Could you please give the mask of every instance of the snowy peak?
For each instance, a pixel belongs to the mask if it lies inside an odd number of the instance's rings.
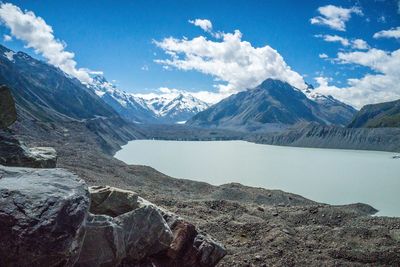
[[[186,121],[199,112],[208,108],[208,104],[194,97],[188,93],[175,93],[155,95],[155,94],[151,97],[145,97],[128,93],[119,89],[113,84],[107,81],[105,77],[97,74],[91,76],[93,82],[87,86],[121,115],[125,118],[134,122],[149,123],[174,123]]]
[[[145,100],[148,106],[161,121],[169,123],[175,123],[185,121],[187,120],[199,112],[205,110],[210,106],[208,104],[194,97],[188,93],[172,93],[170,94],[165,94]]]
[[[131,94],[119,89],[113,84],[107,81],[103,75],[92,75],[92,83],[88,85],[88,88],[94,91],[95,94],[101,98],[124,118],[130,121],[138,123],[150,121],[154,119],[152,112],[148,109],[146,105],[142,100],[137,98]]]

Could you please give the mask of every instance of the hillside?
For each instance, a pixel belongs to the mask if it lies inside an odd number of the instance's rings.
[[[345,149],[372,150],[385,151],[400,152],[400,129],[392,128],[376,128],[372,129],[368,128],[348,128],[333,126],[323,126],[313,123],[309,124],[298,125],[284,132],[278,133],[273,133],[255,134],[247,137],[246,140],[253,142],[265,144],[289,146],[308,147],[324,148]]]
[[[45,140],[50,134],[57,135],[62,138],[72,135],[83,140],[92,138],[96,140],[105,151],[115,151],[125,142],[142,136],[136,129],[134,125],[130,124],[119,116],[117,112],[104,102],[91,90],[76,79],[67,75],[59,69],[41,61],[37,60],[22,52],[15,53],[4,46],[0,46],[0,84],[9,87],[15,100],[18,116],[18,121],[13,127],[18,128],[21,133],[28,133],[31,138],[39,138]]]
[[[387,102],[376,104],[367,105],[362,108],[355,116],[355,117],[348,127],[353,128],[358,128],[365,127],[369,128],[388,127],[400,127],[400,99],[395,101]]]

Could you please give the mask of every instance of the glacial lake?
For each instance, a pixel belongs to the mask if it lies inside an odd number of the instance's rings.
[[[214,185],[236,182],[249,186],[277,189],[298,194],[315,201],[331,204],[346,204],[360,202],[369,204],[380,211],[377,215],[386,216],[400,216],[400,159],[391,158],[397,153],[368,151],[328,149],[304,148],[263,145],[240,141],[177,141],[138,140],[130,142],[117,152],[115,157],[129,164],[134,164],[151,166],[161,172],[173,177],[207,182]]]

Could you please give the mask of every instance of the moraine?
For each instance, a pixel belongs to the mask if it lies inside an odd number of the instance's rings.
[[[399,192],[400,184],[400,160],[393,159],[394,153],[385,152],[287,147],[254,144],[242,141],[172,141],[139,140],[130,142],[117,152],[115,157],[129,164],[148,165],[172,177],[189,179],[206,182],[216,185],[233,182],[237,182],[250,186],[278,189],[298,194],[313,200],[330,204],[345,204],[359,202],[370,204],[379,211],[378,215],[387,216],[400,216],[400,196]]]

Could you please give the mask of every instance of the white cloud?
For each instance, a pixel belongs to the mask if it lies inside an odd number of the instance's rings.
[[[143,65],[141,68],[142,71],[149,71],[149,69],[148,65]]]
[[[357,49],[364,50],[369,49],[369,46],[367,42],[361,39],[356,39],[351,41],[352,48]]]
[[[350,44],[349,40],[340,36],[336,35],[315,35],[315,37],[320,38],[327,42],[338,42],[342,44],[344,46],[349,46]]]
[[[286,63],[281,55],[274,49],[267,45],[262,47],[253,47],[251,43],[242,40],[242,34],[238,29],[233,33],[221,33],[221,40],[216,41],[209,40],[205,37],[201,36],[191,39],[178,39],[170,37],[154,43],[160,48],[170,57],[167,59],[159,59],[154,61],[165,66],[169,66],[174,67],[180,70],[194,70],[214,77],[217,83],[215,86],[219,88],[219,92],[225,94],[229,94],[233,93],[257,86],[263,81],[268,78],[273,78],[285,81],[301,89],[307,88],[301,75],[291,69]]]
[[[369,46],[366,41],[365,41],[361,39],[356,39],[350,40],[346,38],[336,35],[325,35],[317,34],[319,35],[315,35],[315,37],[320,38],[327,42],[338,42],[342,44],[340,45],[346,46],[350,46],[355,49],[357,49],[364,50],[369,48]]]
[[[329,27],[334,30],[345,31],[346,29],[346,22],[350,19],[352,14],[363,15],[362,10],[358,7],[355,6],[350,8],[345,8],[339,7],[332,5],[326,5],[328,6],[319,7],[318,12],[322,15],[320,16],[314,17],[310,19],[311,24],[324,25]]]
[[[194,25],[199,27],[206,32],[211,32],[212,30],[212,24],[210,20],[204,19],[197,19],[193,20],[189,20],[189,23],[194,24]]]
[[[41,55],[48,60],[48,63],[58,67],[66,73],[78,79],[83,82],[90,82],[91,79],[87,71],[84,69],[76,67],[77,63],[74,59],[74,53],[65,51],[65,45],[62,41],[55,39],[52,27],[47,24],[42,18],[37,16],[32,11],[23,11],[18,7],[9,3],[0,3],[0,21],[10,29],[12,36],[25,42],[27,48],[33,48],[36,53]]]
[[[378,32],[373,35],[373,37],[377,39],[380,38],[394,38],[399,39],[400,37],[400,27],[396,27],[398,28],[393,28],[389,30],[383,30]]]
[[[324,59],[328,58],[328,55],[324,53],[320,54],[319,53],[319,58]]]
[[[388,52],[374,48],[364,52],[360,51],[345,53],[339,51],[337,61],[341,64],[356,64],[362,66],[367,67],[376,72],[376,74],[367,74],[361,78],[352,78],[347,80],[348,86],[341,88],[327,84],[329,80],[324,77],[317,77],[316,80],[320,85],[315,89],[321,93],[333,96],[347,103],[349,103],[359,108],[366,104],[389,101],[400,98],[400,67],[400,49],[392,52]]]
[[[12,40],[12,36],[5,34],[3,36],[3,40],[4,42],[8,42]]]

